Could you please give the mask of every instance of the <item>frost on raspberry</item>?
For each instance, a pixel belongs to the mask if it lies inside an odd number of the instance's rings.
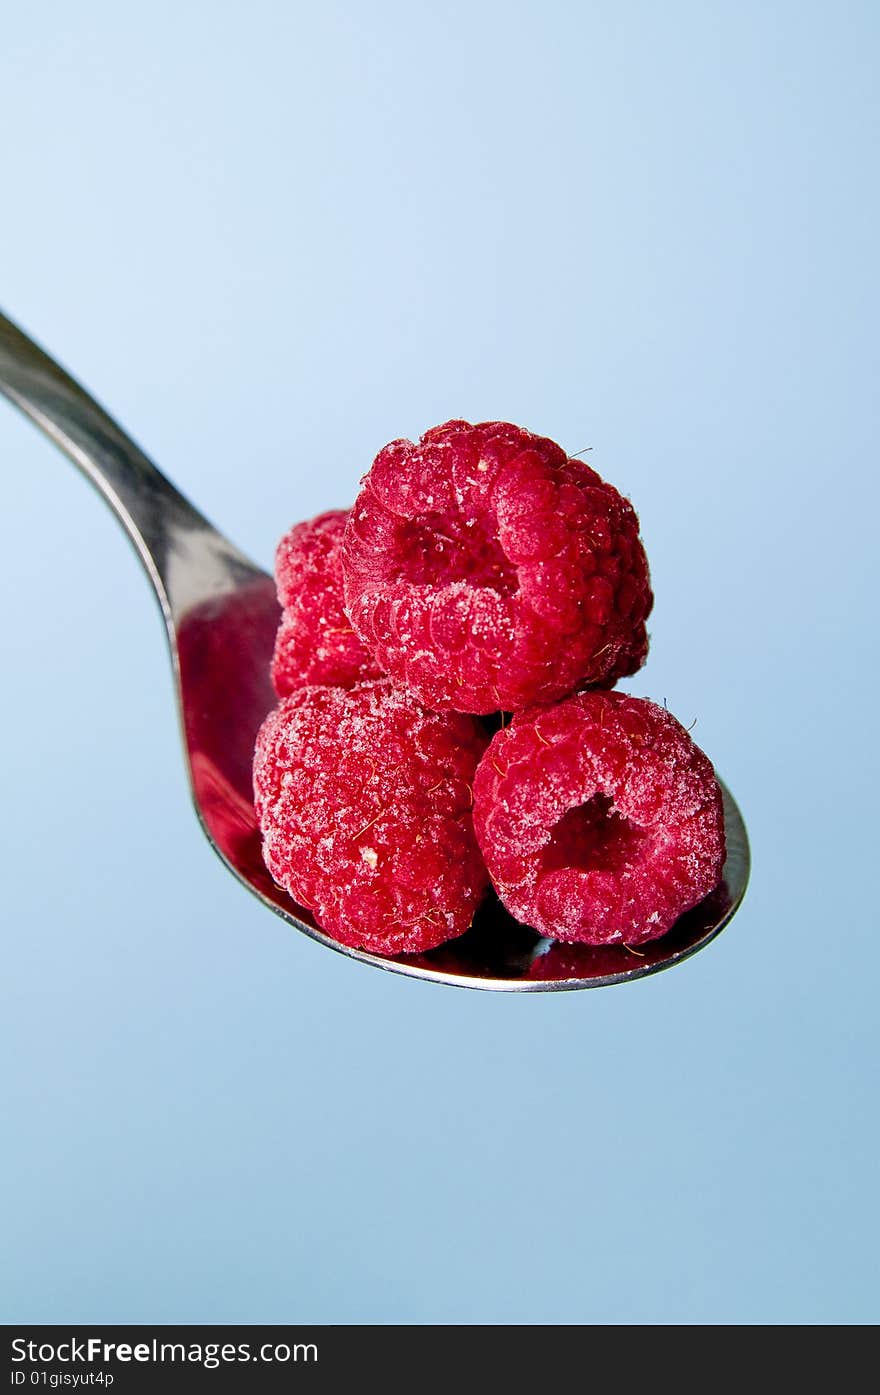
[[[674,716],[652,702],[619,693],[586,692],[551,707],[522,712],[494,736],[478,768],[474,785],[476,834],[498,894],[511,913],[546,936],[568,942],[636,945],[663,935],[683,913],[703,900],[720,882],[725,854],[722,797],[711,763]]]
[[[461,713],[440,714],[424,710],[410,694],[386,680],[361,683],[350,689],[309,686],[286,697],[264,722],[257,740],[254,765],[255,804],[263,841],[263,857],[274,878],[299,904],[312,910],[320,927],[342,943],[384,955],[423,952],[467,931],[489,880],[472,830],[472,784],[476,766],[488,740],[478,721]]]
[[[582,460],[569,458],[560,445],[508,423],[451,421],[426,433],[417,444],[400,439],[383,448],[365,477],[344,535],[342,565],[346,603],[353,628],[382,669],[411,688],[428,707],[485,714],[553,701],[585,685],[607,686],[642,666],[649,646],[644,625],[652,604],[648,568],[635,513],[629,502]]]
[[[280,697],[308,684],[327,684],[348,687],[362,680],[380,676],[380,671],[360,642],[344,612],[340,552],[349,511],[330,511],[290,529],[279,542],[275,559],[276,586],[283,612],[275,643],[271,669],[272,683]]]

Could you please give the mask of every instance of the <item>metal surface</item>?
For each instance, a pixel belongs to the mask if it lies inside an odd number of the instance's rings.
[[[279,612],[272,580],[218,533],[79,385],[9,320],[0,314],[0,390],[72,459],[104,496],[130,536],[156,592],[164,617],[175,676],[180,721],[194,804],[206,836],[231,872],[272,910],[327,947],[389,971],[472,988],[540,991],[593,987],[632,980],[676,964],[707,944],[728,923],[745,893],[749,869],[748,841],[742,818],[725,789],[728,850],[723,882],[709,898],[682,918],[665,937],[634,950],[550,944],[510,918],[494,896],[485,902],[467,934],[426,954],[388,959],[342,946],[317,928],[311,916],[274,884],[262,860],[251,790],[251,759],[257,728],[275,700],[269,679],[269,663]]]

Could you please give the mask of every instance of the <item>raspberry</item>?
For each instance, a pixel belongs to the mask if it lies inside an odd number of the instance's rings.
[[[724,858],[722,797],[710,762],[675,718],[654,703],[619,693],[588,692],[551,707],[517,714],[509,727],[496,733],[478,768],[474,784],[476,834],[498,894],[511,913],[546,936],[570,942],[639,944],[663,935],[680,915],[706,897],[720,881]]]
[[[342,943],[384,955],[424,951],[466,931],[489,881],[471,826],[472,779],[487,738],[476,719],[460,714],[437,714],[423,709],[410,694],[385,679],[345,689],[322,686],[305,687],[285,698],[267,718],[257,738],[254,767],[255,804],[263,839],[263,857],[274,878],[299,904],[312,910],[323,929]]]
[[[349,511],[331,511],[293,527],[281,540],[276,551],[275,572],[278,597],[284,610],[276,638],[271,668],[272,683],[280,697],[308,684],[327,684],[349,687],[361,680],[378,677],[380,672],[357,638],[343,610],[340,550]]]
[[[426,433],[418,444],[398,439],[382,449],[365,478],[345,532],[342,561],[347,608],[355,631],[381,667],[431,707],[485,714],[553,701],[584,685],[607,685],[641,667],[647,652],[645,621],[652,604],[647,563],[633,506],[584,462],[568,457],[557,444],[508,423],[451,421]]]

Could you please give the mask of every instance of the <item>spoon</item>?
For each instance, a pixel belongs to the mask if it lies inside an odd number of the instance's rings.
[[[156,593],[164,620],[174,673],[181,732],[194,805],[206,837],[231,872],[270,909],[326,947],[392,972],[459,986],[495,990],[552,990],[584,988],[628,981],[679,963],[711,941],[730,920],[744,896],[749,872],[748,840],[742,818],[729,792],[722,785],[728,850],[721,883],[706,900],[683,916],[665,936],[635,949],[551,943],[511,918],[494,895],[485,902],[466,934],[428,953],[387,958],[339,944],[319,928],[311,915],[274,883],[263,862],[251,786],[251,760],[257,729],[276,701],[269,677],[269,663],[280,613],[272,579],[215,530],[81,386],[7,318],[0,313],[0,390],[64,451],[100,491],[130,537]]]

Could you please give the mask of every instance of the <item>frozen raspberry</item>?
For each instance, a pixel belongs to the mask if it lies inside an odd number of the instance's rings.
[[[722,801],[711,763],[676,719],[654,703],[619,693],[588,692],[577,695],[556,706],[517,714],[509,727],[496,734],[480,764],[474,781],[476,834],[498,894],[511,913],[549,938],[592,944],[639,944],[664,934],[681,915],[708,895],[720,881],[725,854]]]
[[[263,856],[273,877],[299,904],[312,910],[323,929],[342,943],[384,955],[424,951],[466,931],[489,880],[473,834],[471,806],[474,770],[488,739],[476,719],[463,715],[429,713],[407,692],[382,679],[349,689],[310,686],[291,694],[268,716],[257,738],[254,767],[255,803],[263,840]]]
[[[275,568],[276,586],[284,613],[277,634],[271,668],[272,683],[280,697],[308,684],[327,684],[348,687],[361,680],[380,676],[380,671],[357,638],[343,609],[340,549],[349,511],[331,511],[293,527],[282,539],[276,551]]]
[[[607,685],[641,667],[647,652],[645,621],[652,603],[647,564],[633,507],[583,461],[568,457],[557,444],[508,423],[451,421],[426,433],[418,444],[398,439],[382,449],[365,477],[345,534],[342,562],[347,607],[353,627],[381,667],[434,709],[486,713],[552,701],[584,685]]]

